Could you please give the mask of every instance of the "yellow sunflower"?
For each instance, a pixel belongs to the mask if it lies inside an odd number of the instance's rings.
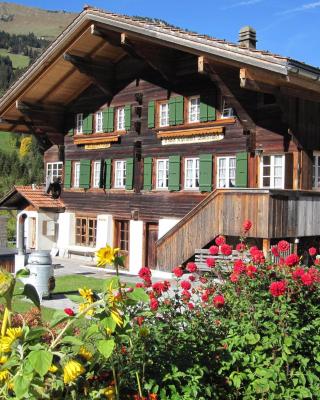
[[[11,340],[13,339],[7,336],[5,336],[0,338],[0,353],[7,353],[11,351],[11,346],[14,340]]]
[[[85,359],[85,360],[89,361],[93,356],[93,354],[89,351],[83,346],[82,346],[79,351],[79,355]]]
[[[85,372],[85,370],[83,366],[78,362],[74,360],[69,360],[71,361],[67,362],[63,369],[64,373],[64,384],[68,384],[75,381],[78,377],[79,376]]]
[[[80,304],[79,304],[78,308],[80,313],[81,313],[89,307],[92,303],[82,303]],[[86,312],[87,317],[88,316],[93,316],[94,314],[94,309],[92,308],[90,309]]]
[[[114,262],[116,254],[119,252],[119,248],[117,248],[113,249],[111,246],[107,245],[106,246],[100,249],[96,252],[97,264],[97,266],[103,266],[107,264],[111,265]]]
[[[0,356],[0,364],[5,364],[7,362],[8,358],[7,356]]]
[[[11,341],[13,341],[21,337],[23,333],[23,331],[21,327],[17,327],[19,328],[8,328],[6,332],[6,336],[7,336],[13,340]]]
[[[115,387],[113,386],[108,386],[107,388],[103,390],[103,395],[109,400],[115,400],[116,398],[115,391]]]
[[[49,367],[48,371],[52,373],[54,373],[59,369],[53,364]]]
[[[4,381],[8,380],[8,379],[10,376],[9,370],[5,369],[6,370],[0,371],[0,382],[4,382]]]
[[[11,289],[12,285],[14,285],[14,280],[13,276],[9,273],[5,271],[0,268],[0,297],[3,296]]]
[[[93,303],[94,301],[93,293],[91,289],[87,289],[86,287],[82,288],[79,288],[78,290],[80,295],[89,303]]]

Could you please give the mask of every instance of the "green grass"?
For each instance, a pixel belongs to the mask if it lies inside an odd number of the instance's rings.
[[[71,294],[78,291],[78,289],[83,287],[90,288],[98,292],[103,290],[104,284],[104,280],[85,276],[81,275],[66,275],[68,276],[56,277],[56,287],[53,293],[60,293]]]
[[[17,150],[17,148],[15,146],[15,142],[10,132],[0,132],[0,148],[1,150],[6,152],[9,153]]]
[[[0,56],[9,56],[10,60],[11,58],[12,64],[14,69],[19,68],[24,68],[28,66],[30,60],[28,56],[26,56],[19,54],[15,54],[9,53],[7,49],[0,49]]]

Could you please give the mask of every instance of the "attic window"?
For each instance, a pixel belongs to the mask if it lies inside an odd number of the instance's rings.
[[[235,115],[234,110],[231,106],[230,108],[224,100],[223,102],[223,106],[221,114],[221,119],[225,119],[234,117]]]

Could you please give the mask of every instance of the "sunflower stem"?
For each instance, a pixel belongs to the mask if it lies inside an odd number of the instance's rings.
[[[113,364],[112,369],[113,377],[115,385],[115,389],[116,399],[118,400],[120,399],[119,395],[119,391],[117,378],[116,371],[114,366]]]

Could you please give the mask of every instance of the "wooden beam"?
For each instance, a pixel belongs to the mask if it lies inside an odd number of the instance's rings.
[[[255,78],[247,68],[241,68],[240,71],[240,87],[249,90],[262,93],[276,94],[279,90],[278,87],[269,83],[259,81],[255,79]]]

